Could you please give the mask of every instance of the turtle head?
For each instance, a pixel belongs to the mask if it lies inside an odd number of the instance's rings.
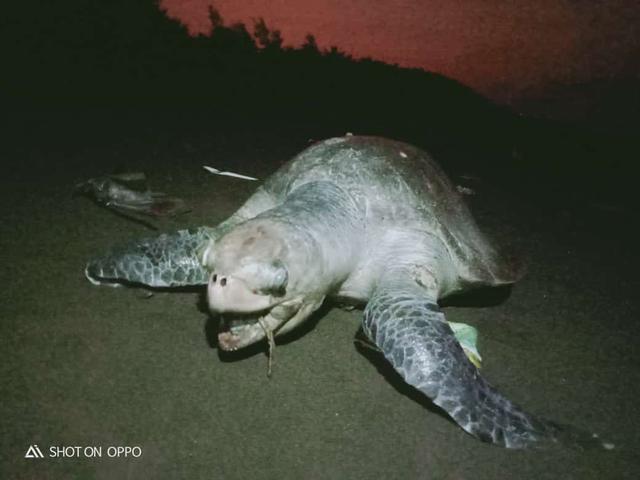
[[[209,308],[215,313],[232,313],[245,314],[263,311],[272,307],[281,302],[286,292],[288,273],[283,263],[278,259],[268,262],[250,262],[233,269],[213,269],[209,279],[207,293]]]
[[[288,301],[287,291],[289,273],[284,261],[287,248],[281,237],[260,223],[256,225],[249,222],[235,228],[219,239],[214,246],[206,251],[202,261],[210,273],[207,291],[207,300],[210,311],[221,316],[221,330],[218,337],[220,347],[225,350],[234,350],[254,343],[266,337],[266,328],[276,330],[287,318],[282,319],[279,324],[273,324],[275,316],[269,315],[269,326],[265,322],[265,318],[277,307]],[[277,308],[278,313],[284,308]]]

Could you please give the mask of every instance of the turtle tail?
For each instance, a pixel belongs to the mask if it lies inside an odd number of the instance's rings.
[[[89,261],[85,269],[85,274],[90,281],[95,284],[109,283],[116,284],[139,284],[150,287],[174,287],[204,285],[208,279],[208,272],[201,264],[198,253],[211,239],[211,229],[201,227],[196,229],[183,230],[153,238],[147,238],[113,249],[104,256]]]

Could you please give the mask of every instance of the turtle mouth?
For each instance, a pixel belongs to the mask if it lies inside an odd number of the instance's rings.
[[[268,316],[269,310],[260,312],[256,312],[248,314],[236,314],[226,313],[220,315],[220,322],[218,334],[218,344],[221,349],[227,351],[234,351],[257,342],[267,337],[270,333],[275,331],[280,325],[280,321],[275,321],[273,317]]]

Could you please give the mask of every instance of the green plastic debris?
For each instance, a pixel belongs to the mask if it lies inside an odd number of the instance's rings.
[[[480,368],[482,359],[477,349],[477,340],[478,334],[477,329],[472,326],[462,323],[448,322],[456,338],[462,347],[465,353],[469,359],[476,367]]]

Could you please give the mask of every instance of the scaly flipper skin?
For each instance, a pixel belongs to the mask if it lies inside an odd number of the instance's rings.
[[[89,261],[85,269],[85,275],[93,284],[136,284],[156,288],[195,286],[207,284],[210,273],[203,265],[203,254],[212,247],[216,240],[240,223],[273,206],[273,198],[261,188],[259,188],[236,213],[226,220],[214,227],[203,227],[181,230],[156,237],[143,239],[111,250],[105,256]]]
[[[169,234],[163,234],[158,237],[143,239],[134,243],[113,250],[103,257],[92,260],[86,266],[85,273],[88,279],[94,283],[125,283],[140,284],[152,287],[173,287],[203,285],[207,284],[209,273],[202,265],[199,258],[199,252],[212,238],[212,229],[203,227],[198,229],[182,230]]]
[[[467,432],[483,441],[510,448],[527,448],[559,443],[582,447],[589,446],[609,448],[599,442],[595,436],[533,417],[507,399],[487,382],[480,374],[477,368],[468,360],[434,299],[407,281],[407,287],[379,288],[367,304],[363,324],[365,334],[380,348],[386,358],[405,381],[429,397],[437,405],[443,409]]]

